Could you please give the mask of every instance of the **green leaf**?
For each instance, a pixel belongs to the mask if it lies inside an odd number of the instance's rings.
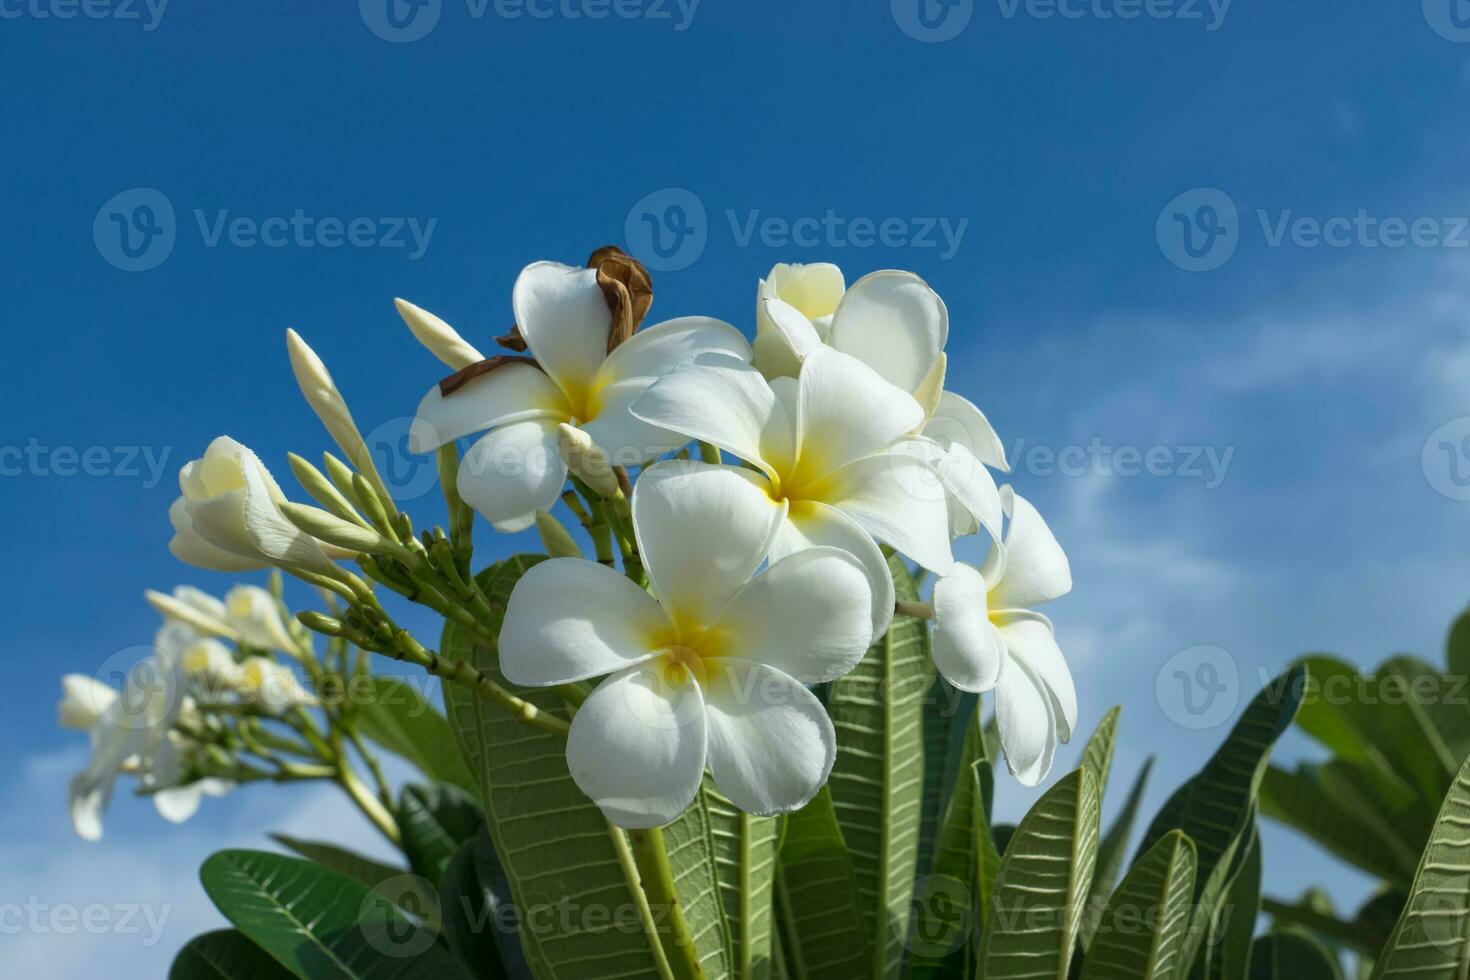
[[[931,866],[942,817],[947,811],[949,798],[968,770],[966,754],[967,736],[970,724],[978,713],[979,695],[957,690],[941,676],[936,675],[926,699],[923,713],[925,766],[919,849],[916,865],[920,870]]]
[[[1084,748],[1081,764],[1093,770],[1097,782],[1100,801],[1105,794],[1113,756],[1118,722],[1121,708],[1115,706],[1104,717]]]
[[[829,787],[824,787],[810,803],[785,818],[784,835],[779,846],[776,888],[780,918],[780,942],[789,976],[795,980],[851,980],[871,974],[870,940],[857,899],[856,880],[849,853],[834,811]]]
[[[446,869],[440,895],[444,936],[458,959],[478,980],[509,980],[532,975],[520,944],[519,923],[509,897],[509,888],[494,852],[488,831],[484,826],[474,838],[464,844]]]
[[[411,873],[407,868],[388,865],[328,843],[304,840],[273,832],[270,837],[278,843],[299,855],[356,880],[368,887],[372,888],[391,878]]]
[[[392,901],[349,878],[308,861],[258,851],[228,850],[214,854],[203,863],[200,876],[205,889],[218,908],[242,933],[300,978],[334,977],[344,980],[394,980],[427,976],[460,977],[463,973],[444,949],[436,944],[434,931],[412,922]]]
[[[1146,835],[1140,853],[1148,851],[1170,830],[1183,830],[1197,846],[1198,865],[1196,874],[1190,962],[1209,931],[1233,870],[1237,852],[1247,845],[1246,837],[1254,822],[1257,796],[1274,743],[1291,724],[1306,691],[1307,669],[1298,663],[1262,690],[1247,707],[1222,746],[1199,773],[1176,791],[1155,819]]]
[[[1192,842],[1180,831],[1170,831],[1139,859],[1098,918],[1099,928],[1085,955],[1080,980],[1174,980],[1182,971],[1187,942],[1197,856]]]
[[[1216,913],[1207,942],[1210,955],[1207,961],[1213,980],[1246,980],[1250,969],[1253,931],[1259,913],[1262,871],[1260,838],[1253,822],[1246,846],[1238,855],[1235,868],[1226,886],[1224,901]]]
[[[1377,703],[1371,705],[1365,714],[1375,745],[1380,748],[1393,768],[1417,788],[1422,798],[1432,804],[1443,799],[1460,761],[1453,754],[1417,696],[1413,693],[1420,677],[1437,684],[1440,676],[1425,664],[1410,657],[1396,657],[1381,665],[1375,675],[1374,693]]]
[[[775,877],[780,829],[780,819],[757,817],[743,812],[718,793],[708,781],[703,792],[714,846],[716,876],[723,913],[730,930],[735,967],[732,975],[739,980],[765,980],[771,975]]]
[[[1385,944],[1408,896],[1395,892],[1383,893],[1366,903],[1354,921],[1343,921],[1337,918],[1331,906],[1319,892],[1311,890],[1294,904],[1263,897],[1262,910],[1273,917],[1273,929],[1288,928],[1311,933],[1326,945],[1344,947],[1367,957],[1376,956]]]
[[[1079,937],[1085,950],[1091,941],[1123,866],[1127,846],[1153,763],[1153,757],[1149,757],[1140,772],[1117,819],[1101,840],[1097,865]],[[1194,872],[1191,866],[1191,881]]]
[[[912,617],[896,615],[887,634],[870,650],[856,669],[830,686],[828,707],[837,735],[837,756],[829,782],[836,815],[849,849],[866,926],[873,939],[873,975],[880,980],[897,976],[902,965],[921,829],[925,763],[923,707],[934,677],[926,622]],[[898,599],[912,601],[918,598],[905,563],[897,555],[888,559]]]
[[[994,905],[985,922],[977,959],[978,974],[986,980],[1066,980],[1095,866],[1098,847],[1099,801],[1096,777],[1086,766],[1061,780],[1039,800],[1018,826],[997,874]]]
[[[1406,885],[1412,872],[1394,858],[1404,849],[1397,835],[1386,835],[1365,821],[1379,800],[1363,800],[1363,806],[1346,806],[1323,786],[1318,768],[1303,763],[1295,773],[1272,766],[1268,769],[1261,788],[1261,810],[1265,815],[1306,835],[1336,856],[1370,873],[1389,881]]]
[[[464,843],[473,839],[482,823],[481,809],[473,798],[456,787],[445,784],[409,785],[400,790],[398,817],[403,839],[403,848],[414,870],[438,887],[445,869]]]
[[[293,975],[237,930],[225,929],[202,934],[193,938],[178,952],[168,975],[169,980],[285,980]]]
[[[480,792],[460,753],[449,750],[455,741],[446,719],[411,686],[400,679],[383,676],[372,676],[373,695],[357,708],[354,718],[363,735],[380,746],[412,763],[429,779],[454,785],[473,795]]]
[[[1449,674],[1459,677],[1470,677],[1470,610],[1460,615],[1452,625],[1446,641],[1446,662]]]
[[[1342,980],[1341,969],[1328,952],[1308,937],[1288,932],[1269,935],[1259,938],[1254,945],[1249,980]]]
[[[667,976],[666,965],[624,832],[610,824],[572,782],[565,761],[565,739],[522,724],[455,684],[445,690],[450,724],[483,793],[484,813],[517,908],[527,915],[548,915],[558,928],[522,931],[525,954],[538,976],[574,976],[581,980]],[[502,683],[495,654],[451,622],[445,629],[440,656],[469,662]],[[516,580],[543,557],[519,554],[494,566],[477,576],[492,605],[503,609]],[[552,691],[523,691],[522,695],[539,709],[567,719],[565,707]],[[571,898],[582,914],[563,917],[554,912]]]
[[[1382,954],[1377,958],[1373,975],[1375,979],[1391,977],[1413,980],[1463,980],[1470,965],[1470,761],[1460,769],[1446,798],[1414,879],[1407,903]]]
[[[707,780],[690,806],[675,820],[663,829],[664,841],[678,897],[705,970],[711,976],[731,976],[734,953],[730,925],[726,922],[724,900],[717,870],[716,823],[721,819],[713,814],[711,781]]]

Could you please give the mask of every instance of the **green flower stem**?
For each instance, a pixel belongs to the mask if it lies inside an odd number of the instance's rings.
[[[702,980],[706,977],[686,919],[679,901],[661,829],[654,828],[646,830],[628,830],[628,834],[644,892],[654,913],[667,909],[663,927],[659,929],[659,939],[676,980]]]
[[[339,784],[368,819],[395,847],[401,847],[402,836],[395,818],[383,804],[343,761],[339,767],[337,778]]]
[[[385,806],[392,807],[392,791],[376,756],[371,753],[357,730],[351,726],[344,726],[344,732],[349,742],[363,761],[367,768],[377,790],[378,797]]]
[[[720,451],[718,448],[701,440],[698,444],[701,460],[706,463],[718,465],[722,463]]]

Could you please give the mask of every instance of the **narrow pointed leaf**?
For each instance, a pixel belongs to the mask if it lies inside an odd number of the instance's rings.
[[[997,874],[994,904],[985,923],[977,960],[978,974],[986,980],[1066,980],[1096,862],[1098,843],[1098,792],[1094,773],[1085,766],[1061,780],[1039,800],[1018,826]]]
[[[263,950],[235,929],[224,929],[195,936],[178,952],[168,975],[168,980],[289,980],[293,975]]]
[[[856,669],[830,686],[828,706],[837,734],[837,758],[828,784],[837,818],[850,851],[865,922],[873,943],[873,976],[879,980],[898,976],[903,961],[921,828],[925,762],[923,707],[934,677],[926,622],[912,617],[896,616],[889,631],[869,652]],[[912,601],[918,598],[904,560],[893,555],[889,562],[898,599]]]
[[[1174,980],[1179,975],[1186,949],[1196,864],[1194,845],[1182,832],[1174,831],[1166,835],[1137,862],[1097,920],[1107,926],[1099,929],[1087,950],[1080,980]]]
[[[1153,763],[1153,756],[1146,761],[1126,799],[1122,810],[1112,826],[1102,838],[1099,848],[1099,856],[1080,933],[1080,940],[1085,950],[1088,946],[1123,866],[1128,843]]]
[[[284,834],[275,833],[270,835],[272,839],[301,856],[354,879],[371,888],[391,878],[409,873],[409,869],[386,864],[328,843],[298,839]]]
[[[732,933],[725,914],[724,898],[717,868],[719,848],[716,841],[716,827],[729,812],[716,816],[714,812],[712,783],[707,779],[696,798],[680,817],[664,828],[663,834],[677,893],[700,955],[701,964],[709,976],[727,976],[733,973],[734,955]]]
[[[454,785],[473,795],[480,792],[460,753],[449,750],[453,745],[453,736],[446,719],[411,686],[402,680],[384,676],[372,676],[373,694],[356,708],[354,720],[364,735],[375,743],[412,763],[429,779]]]
[[[474,799],[456,787],[446,784],[405,786],[400,793],[398,813],[404,849],[415,871],[437,887],[448,864],[464,844],[474,838],[482,823],[480,807]]]
[[[870,937],[858,903],[857,885],[851,859],[833,809],[829,788],[825,786],[807,806],[786,816],[784,834],[779,847],[776,888],[780,913],[780,940],[789,976],[795,980],[844,980],[871,975]]]

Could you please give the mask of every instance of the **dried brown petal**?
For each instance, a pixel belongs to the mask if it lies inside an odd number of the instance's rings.
[[[527,363],[541,370],[540,366],[534,358],[509,355],[498,355],[465,367],[439,382],[440,394],[446,398],[475,378],[493,371],[509,363]]]
[[[527,351],[527,345],[520,331],[518,324],[512,324],[508,332],[495,338],[496,343],[502,347],[519,352]]]
[[[610,245],[598,249],[589,257],[588,267],[597,270],[597,282],[613,315],[613,322],[608,341],[609,352],[631,337],[648,313],[653,301],[652,282],[645,266],[616,246]]]

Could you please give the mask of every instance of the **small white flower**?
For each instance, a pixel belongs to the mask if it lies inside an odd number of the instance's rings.
[[[999,530],[1000,516],[996,486],[985,467],[1009,472],[1003,445],[985,415],[969,401],[943,388],[946,364],[944,349],[949,329],[948,312],[941,298],[921,279],[912,273],[888,270],[869,274],[843,293],[841,272],[830,266],[777,266],[760,285],[757,346],[759,364],[768,376],[791,375],[810,353],[825,344],[859,359],[891,383],[912,394],[925,410],[919,432],[938,446],[934,461],[952,495],[952,518],[956,535],[971,534],[983,526],[994,536]]]
[[[922,422],[922,409],[910,395],[882,379],[859,359],[820,346],[805,357],[799,379],[781,378],[769,383],[755,368],[723,355],[700,355],[654,384],[632,407],[633,414],[653,424],[714,445],[758,468],[747,475],[764,493],[768,506],[784,513],[770,551],[773,560],[817,544],[842,548],[857,557],[867,571],[873,591],[872,637],[883,634],[893,614],[894,592],[887,563],[874,539],[883,541],[937,574],[945,574],[953,562],[947,496],[919,447],[905,437]]]
[[[226,620],[247,645],[264,649],[274,649],[293,655],[297,654],[298,646],[291,636],[281,615],[280,606],[270,592],[258,586],[238,585],[230,590],[225,599]]]
[[[237,688],[246,700],[257,704],[268,713],[278,715],[292,707],[316,705],[318,700],[301,685],[295,673],[288,667],[270,658],[257,656],[245,658],[241,666],[237,682]]]
[[[73,730],[90,731],[119,697],[116,689],[90,676],[79,674],[67,674],[62,679],[63,696],[58,705],[58,718],[60,726]]]
[[[328,549],[290,523],[278,509],[287,498],[253,451],[224,435],[211,442],[202,458],[187,463],[180,471],[181,494],[168,512],[176,533],[169,546],[173,555],[196,567],[222,571],[236,571],[276,565],[297,566],[318,572],[332,571]],[[334,549],[331,554],[339,556],[344,553]]]
[[[152,590],[145,590],[145,598],[165,619],[178,621],[206,635],[218,636],[233,640],[238,639],[236,631],[226,623],[226,609],[222,601],[194,587],[182,585],[175,588],[172,594],[168,595]]]
[[[183,823],[197,812],[203,796],[222,797],[235,787],[232,781],[214,778],[201,779],[183,783],[185,759],[195,746],[191,741],[178,733],[172,731],[158,745],[149,761],[149,766],[142,780],[144,785],[154,790],[152,797],[157,812],[172,823]]]
[[[583,429],[616,465],[636,466],[678,446],[681,440],[628,414],[628,405],[654,381],[690,356],[716,350],[749,361],[750,346],[733,326],[707,317],[685,317],[649,327],[607,352],[613,317],[594,270],[538,261],[521,272],[513,290],[513,305],[518,328],[534,363],[515,358],[469,380],[446,396],[438,385],[423,398],[410,433],[410,450],[422,454],[473,433],[490,430],[470,448],[461,462],[457,486],[462,497],[500,531],[518,531],[530,526],[537,510],[550,510],[560,495],[569,474],[558,449],[558,424],[569,423]]]
[[[102,836],[101,814],[109,801],[118,775],[125,765],[141,765],[154,753],[185,706],[179,671],[185,649],[198,638],[192,629],[178,623],[168,623],[157,634],[154,654],[137,663],[129,672],[122,690],[109,699],[99,688],[107,687],[96,682],[85,684],[72,675],[63,682],[64,694],[59,712],[64,722],[80,723],[87,715],[93,718],[89,731],[93,755],[86,769],[72,778],[69,785],[69,806],[74,828],[80,837],[93,842]]]
[[[970,692],[994,691],[999,734],[1010,771],[1026,786],[1035,786],[1049,774],[1058,743],[1069,742],[1077,717],[1077,697],[1071,673],[1056,642],[1051,621],[1030,608],[1067,594],[1072,585],[1068,559],[1038,511],[1006,486],[1000,491],[1008,520],[1002,548],[994,549],[981,571],[960,562],[934,586],[932,650],[937,669],[955,687]]]
[[[850,671],[864,655],[870,636],[870,590],[861,567],[846,551],[818,547],[781,559],[755,578],[784,516],[755,484],[734,468],[664,462],[642,473],[632,503],[635,534],[650,577],[652,594],[595,561],[569,558],[547,560],[528,571],[511,593],[501,637],[501,667],[509,681],[526,686],[558,685],[609,674],[574,715],[567,751],[568,766],[577,785],[621,827],[644,828],[665,824],[680,814],[696,795],[706,765],[723,795],[747,812],[766,815],[802,807],[826,781],[835,757],[835,732],[822,704],[802,685],[832,680]]]
[[[207,702],[218,702],[238,689],[241,677],[241,668],[227,647],[218,641],[210,638],[202,638],[186,650],[181,661],[181,672],[188,679],[190,690]]]

